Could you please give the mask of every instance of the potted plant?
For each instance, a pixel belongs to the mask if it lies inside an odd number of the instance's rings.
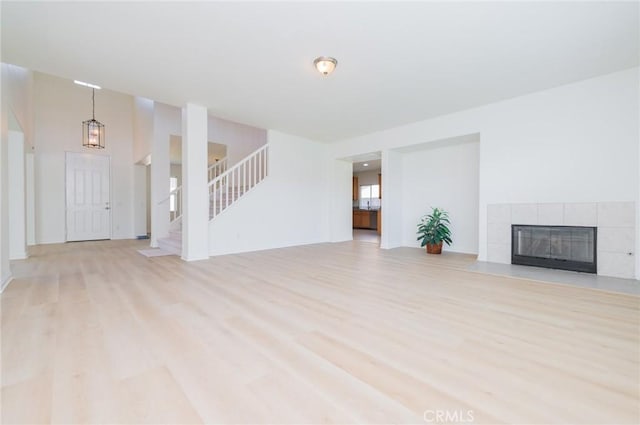
[[[440,254],[442,250],[443,241],[449,245],[452,243],[451,234],[449,227],[450,223],[447,212],[439,208],[432,208],[432,212],[422,217],[417,227],[418,241],[421,241],[421,247],[426,245],[426,251],[430,254]]]

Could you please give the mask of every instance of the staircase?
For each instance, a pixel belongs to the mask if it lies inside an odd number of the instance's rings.
[[[227,168],[227,159],[225,158],[210,166],[208,170],[209,214],[210,221],[225,211],[268,176],[268,143],[252,153],[230,168]],[[158,244],[161,249],[179,256],[182,256],[182,187],[180,186],[170,192],[169,197],[170,203],[176,207],[170,213],[170,229],[168,237],[158,239]]]
[[[181,227],[177,230],[169,231],[169,236],[164,238],[158,238],[158,247],[163,250],[171,253],[175,255],[182,256],[182,236]]]
[[[214,196],[210,192],[209,201],[209,219],[211,220],[222,212],[226,207],[230,205],[246,193],[250,189],[246,186],[235,186],[237,187],[232,187],[227,190],[218,190]]]
[[[210,182],[220,175],[224,173],[227,169],[228,161],[226,156],[215,163],[208,167],[208,181]]]
[[[268,174],[268,144],[258,149],[217,177],[209,182],[209,218],[212,220],[241,198],[245,194],[266,178]]]

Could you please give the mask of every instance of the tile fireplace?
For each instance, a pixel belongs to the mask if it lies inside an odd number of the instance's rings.
[[[608,202],[488,204],[487,209],[486,242],[486,262],[512,264],[513,244],[512,225],[542,226],[549,232],[555,228],[553,249],[550,241],[546,244],[549,252],[542,255],[536,251],[533,256],[552,257],[559,255],[558,261],[564,263],[569,259],[565,253],[571,242],[558,242],[558,238],[566,234],[561,232],[564,227],[591,228],[588,232],[593,232],[593,260],[595,267],[590,266],[589,271],[596,270],[597,275],[630,279],[636,279],[636,261],[640,251],[640,234],[636,225],[636,217],[640,221],[640,216],[637,217],[635,201],[614,201]],[[580,262],[592,262],[591,257],[584,257],[591,244],[586,244],[586,250],[576,259]],[[578,232],[573,238],[588,237]],[[573,247],[573,254],[580,253],[578,248]],[[540,250],[545,245],[537,241]],[[538,239],[540,235],[532,235],[529,237]],[[638,267],[640,273],[640,261]]]

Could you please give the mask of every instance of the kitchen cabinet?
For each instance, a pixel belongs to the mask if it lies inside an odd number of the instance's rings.
[[[377,220],[378,210],[353,210],[353,228],[368,229],[375,230],[377,229],[378,219]]]
[[[377,213],[377,227],[376,225],[377,234],[381,235],[381,210],[378,210]]]
[[[352,181],[352,200],[354,201],[358,201],[359,197],[359,189],[358,178],[357,176],[353,176]]]
[[[357,210],[353,212],[353,228],[370,228],[371,223],[370,222],[370,211],[363,211]]]

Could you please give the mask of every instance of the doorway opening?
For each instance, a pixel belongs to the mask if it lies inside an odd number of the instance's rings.
[[[381,156],[380,151],[353,158],[352,193],[352,219],[353,239],[355,240],[376,243],[380,246],[382,230],[382,183]]]

